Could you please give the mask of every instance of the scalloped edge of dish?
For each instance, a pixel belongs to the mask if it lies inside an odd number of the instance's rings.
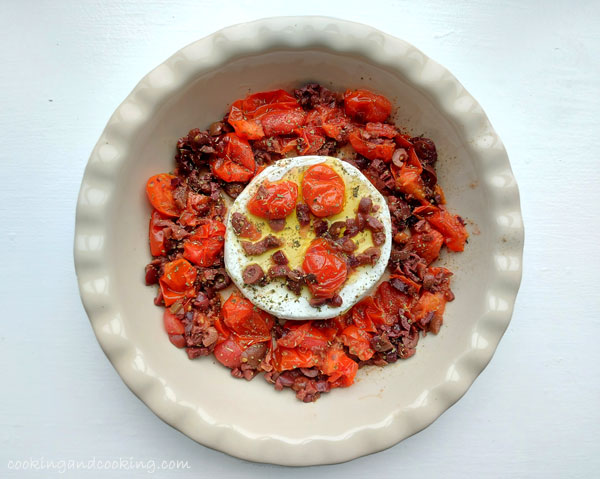
[[[100,345],[127,386],[156,414],[167,423],[201,444],[247,460],[285,465],[312,465],[338,463],[383,450],[424,429],[462,397],[489,362],[510,321],[522,274],[523,229],[518,190],[505,149],[480,106],[451,73],[408,43],[368,26],[334,18],[308,16],[304,17],[276,17],[230,26],[183,48],[143,78],[110,118],[91,155],[84,174],[77,205],[74,250],[75,264],[82,301]],[[381,424],[369,424],[340,438],[311,439],[291,442],[277,437],[270,437],[279,447],[265,447],[265,442],[245,435],[233,426],[225,424],[210,424],[199,415],[173,409],[173,403],[165,400],[165,386],[159,379],[131,366],[127,359],[135,349],[135,345],[114,332],[123,320],[113,297],[97,285],[108,280],[107,252],[101,245],[91,250],[80,245],[91,237],[102,240],[106,230],[106,216],[112,191],[111,180],[116,177],[128,149],[127,139],[136,134],[150,115],[172,94],[202,71],[210,70],[237,55],[263,52],[273,46],[300,49],[319,47],[335,52],[355,54],[401,73],[432,100],[446,116],[455,121],[483,166],[481,180],[486,183],[496,229],[493,237],[504,239],[503,245],[494,252],[496,268],[487,294],[501,301],[504,307],[489,311],[478,320],[471,345],[453,365],[460,372],[458,380],[442,382],[429,391],[437,400],[415,409],[407,416],[396,410]],[[146,115],[133,116],[125,114],[133,104]],[[500,184],[495,180],[499,174],[506,180]]]

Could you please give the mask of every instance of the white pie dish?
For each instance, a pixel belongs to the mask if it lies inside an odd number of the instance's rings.
[[[509,323],[521,276],[523,230],[517,186],[503,145],[479,105],[449,72],[406,43],[367,26],[323,17],[285,17],[232,26],[184,48],[143,78],[110,119],[89,159],[78,200],[75,240],[75,260],[81,296],[99,343],[127,385],[162,419],[200,443],[244,459],[290,465],[335,463],[382,450],[421,430],[458,400],[488,363]],[[442,331],[419,342],[416,356],[387,367],[362,369],[353,387],[335,390],[310,405],[301,403],[290,392],[278,393],[259,377],[249,383],[231,378],[228,371],[212,359],[188,360],[184,353],[171,345],[161,325],[161,310],[153,305],[154,289],[144,286],[143,268],[150,258],[147,245],[147,228],[150,211],[143,189],[148,176],[172,169],[175,141],[193,127],[204,127],[222,116],[228,104],[252,91],[298,86],[311,79],[334,89],[367,87],[387,96],[398,108],[397,123],[434,139],[440,153],[439,176],[451,209],[467,219],[471,238],[464,254],[443,256],[441,262],[455,273],[452,285],[457,300],[448,304]]]

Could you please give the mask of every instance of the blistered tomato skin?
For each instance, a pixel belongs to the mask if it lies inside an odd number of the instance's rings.
[[[344,101],[345,111],[347,115],[358,121],[365,122],[383,122],[391,115],[392,105],[385,97],[366,90],[359,89],[354,91],[348,90],[344,95]]]
[[[163,217],[156,211],[153,211],[150,222],[149,227],[149,241],[151,254],[154,256],[158,256],[165,255],[166,253],[164,242],[164,233],[163,228],[160,223],[163,221]]]
[[[175,188],[172,186],[173,180],[177,178],[171,174],[162,173],[151,177],[146,184],[146,191],[149,201],[156,210],[162,214],[169,217],[175,217],[179,216],[179,209],[176,204],[173,194]]]
[[[309,168],[306,172],[302,181],[302,194],[305,202],[313,214],[318,217],[326,217],[340,213],[344,209],[345,193],[345,183],[341,176],[330,167],[322,164],[318,164]]]
[[[345,261],[335,252],[331,249],[326,240],[319,238],[313,241],[307,250],[303,263],[303,269],[306,274],[312,274],[316,277],[316,281],[312,282],[308,282],[308,287],[315,298],[331,298],[339,291],[347,277],[347,267]]]
[[[298,196],[298,186],[294,183],[290,181],[282,181],[274,183],[266,181],[258,189],[255,195],[248,203],[248,211],[257,216],[271,220],[280,219],[284,219],[295,209]]]
[[[218,221],[211,221],[199,227],[192,236],[189,237],[184,243],[184,258],[201,267],[209,267],[218,262],[224,246],[225,225]]]
[[[159,282],[166,307],[169,306],[178,300],[194,296],[194,283],[196,279],[197,273],[196,269],[186,260],[182,258],[168,263],[164,267],[164,274],[160,277]]]
[[[240,137],[234,133],[229,133],[224,136],[222,147],[214,158],[210,161],[211,170],[214,175],[226,182],[247,182],[254,176],[256,168],[254,154],[247,140]]]

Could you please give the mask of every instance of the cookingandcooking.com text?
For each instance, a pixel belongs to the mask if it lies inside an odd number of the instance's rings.
[[[83,470],[96,470],[117,471],[115,470],[145,471],[150,474],[160,471],[171,470],[188,470],[192,468],[187,460],[163,459],[137,459],[133,457],[128,457],[110,458],[106,459],[93,457],[89,459],[47,459],[43,457],[37,458],[10,459],[7,463],[8,470],[23,471],[54,471],[62,474],[68,471]]]

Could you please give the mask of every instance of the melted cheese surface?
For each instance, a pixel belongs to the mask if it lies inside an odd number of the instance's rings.
[[[391,224],[389,212],[384,198],[361,172],[348,163],[332,157],[307,156],[282,159],[256,176],[234,202],[228,215],[225,247],[225,263],[228,273],[240,291],[258,307],[280,318],[301,320],[327,318],[341,314],[361,299],[375,286],[385,270],[391,250]],[[247,204],[264,180],[273,182],[288,180],[298,184],[298,203],[303,202],[301,183],[307,168],[323,162],[337,172],[345,182],[345,198],[343,210],[337,214],[324,218],[330,227],[334,222],[354,218],[361,198],[368,197],[379,207],[378,211],[370,213],[383,223],[386,236],[386,242],[381,246],[381,257],[374,266],[368,265],[359,267],[350,275],[339,293],[343,300],[342,306],[337,308],[326,305],[315,308],[307,304],[311,297],[308,288],[304,287],[301,296],[297,296],[287,289],[283,280],[272,280],[264,286],[244,284],[242,274],[245,267],[253,263],[258,263],[266,274],[273,263],[271,257],[278,250],[283,251],[289,260],[288,267],[300,269],[308,246],[316,236],[311,225],[301,228],[297,219],[295,209],[286,217],[284,230],[278,232],[272,231],[267,220],[251,214],[247,211]],[[239,242],[249,240],[235,236],[230,220],[232,212],[241,212],[261,231],[262,237],[272,233],[284,242],[280,248],[272,249],[260,255],[247,256]],[[373,245],[371,232],[367,228],[352,238],[357,247],[353,254],[359,254]]]

